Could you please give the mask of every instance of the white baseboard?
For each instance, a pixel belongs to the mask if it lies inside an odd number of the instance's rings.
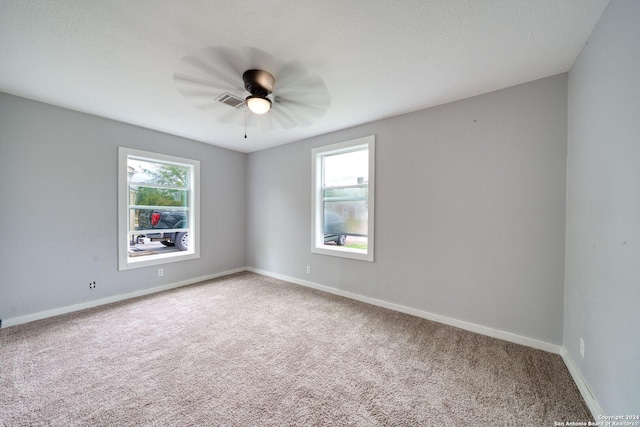
[[[538,349],[560,355],[562,350],[561,346],[507,332],[444,316],[365,296],[299,279],[263,270],[247,267],[246,270],[259,274],[275,278],[352,299],[374,305],[452,326],[469,331]]]
[[[590,410],[592,415],[596,421],[600,421],[602,416],[604,416],[604,412],[591,392],[575,362],[568,352],[565,347],[562,347],[561,355],[565,364],[585,401]]]
[[[247,268],[239,268],[218,273],[203,276],[174,283],[137,291],[125,294],[116,295],[99,299],[63,307],[12,318],[3,319],[2,324],[3,328],[30,322],[81,310],[133,298],[192,284],[239,272],[245,271]]]

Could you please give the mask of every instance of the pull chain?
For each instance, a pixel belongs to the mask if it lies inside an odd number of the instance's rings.
[[[247,109],[245,105],[244,112],[244,121],[245,133],[244,137],[246,140],[247,136],[246,132],[247,126]]]

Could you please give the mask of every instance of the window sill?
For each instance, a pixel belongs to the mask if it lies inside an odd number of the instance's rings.
[[[153,259],[146,259],[142,257],[137,258],[129,256],[127,261],[123,263],[119,269],[119,271],[165,264],[169,263],[194,259],[198,259],[200,255],[193,251],[187,251],[183,252],[177,252],[153,255]]]
[[[375,261],[371,249],[368,253],[361,250],[349,248],[339,247],[333,247],[331,248],[314,246],[312,249],[312,253],[323,255],[345,258],[358,260],[372,262]]]

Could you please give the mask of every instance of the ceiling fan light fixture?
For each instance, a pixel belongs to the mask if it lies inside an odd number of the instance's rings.
[[[266,97],[256,96],[252,95],[247,97],[245,101],[247,106],[253,113],[258,114],[263,114],[269,111],[272,104],[270,100]]]

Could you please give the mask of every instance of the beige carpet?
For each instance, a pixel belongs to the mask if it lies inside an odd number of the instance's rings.
[[[0,330],[0,426],[46,425],[61,426],[87,425],[96,426],[284,426],[307,425],[338,426],[553,426],[554,421],[592,421],[586,406],[559,356],[250,273],[241,273],[192,286]]]

